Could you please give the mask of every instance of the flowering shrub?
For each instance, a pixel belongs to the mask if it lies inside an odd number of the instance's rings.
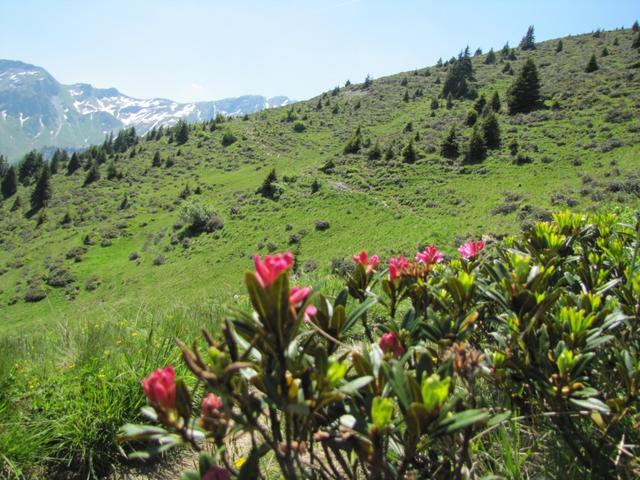
[[[473,240],[459,247],[460,258],[448,260],[432,245],[409,260],[403,256],[390,258],[385,269],[379,258],[364,251],[354,257],[355,269],[347,276],[345,289],[332,298],[307,287],[291,287],[293,258],[290,253],[254,259],[255,272],[246,272],[244,279],[253,311],[232,311],[224,321],[220,339],[204,331],[204,345],[179,343],[185,364],[198,381],[192,391],[168,367],[151,373],[142,383],[150,404],[143,413],[163,427],[125,425],[120,440],[149,440],[151,454],[185,443],[201,451],[199,472],[187,472],[184,479],[263,478],[260,459],[272,455],[283,478],[375,478],[473,478],[476,447],[496,426],[512,419],[553,430],[580,468],[594,478],[631,477],[639,473],[636,446],[639,442],[640,337],[637,332],[640,309],[640,273],[637,267],[639,228],[624,224],[613,214],[582,216],[566,212],[554,215],[554,222],[539,223],[521,237],[488,244]],[[231,458],[228,446],[243,436],[247,447],[243,461]]]

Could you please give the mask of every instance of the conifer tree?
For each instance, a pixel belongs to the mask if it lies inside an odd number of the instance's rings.
[[[71,175],[72,174],[80,168],[80,161],[77,153],[74,152],[71,157],[67,166],[67,175]]]
[[[459,147],[456,130],[455,126],[452,126],[442,142],[440,150],[442,156],[446,158],[453,159],[457,158],[459,154]]]
[[[442,96],[447,97],[450,93],[455,99],[471,97],[472,89],[469,84],[473,79],[473,69],[470,57],[461,57],[456,60],[455,57],[450,63],[445,81],[443,85]]]
[[[506,59],[508,56],[510,52],[510,47],[508,42],[507,41],[501,50],[501,57],[502,59]]]
[[[605,57],[609,55],[609,51],[605,46],[601,52],[601,57]]]
[[[562,52],[563,50],[563,41],[561,40],[559,40],[556,46],[555,52],[558,53]]]
[[[401,153],[402,154],[403,162],[413,164],[417,159],[417,155],[414,147],[413,140],[410,140],[408,144],[404,147]]]
[[[84,186],[87,186],[94,182],[99,180],[100,178],[100,171],[97,163],[98,162],[92,161],[86,175],[84,183]]]
[[[521,50],[533,50],[536,48],[535,41],[534,28],[531,24],[528,28],[527,32],[520,42],[519,46]]]
[[[0,188],[3,198],[7,199],[15,194],[17,190],[18,181],[16,171],[14,166],[10,166],[3,177],[0,186]]]
[[[275,200],[279,198],[281,191],[277,184],[277,175],[275,169],[272,169],[266,177],[258,191],[263,197]]]
[[[640,31],[635,37],[632,43],[632,48],[640,48]]]
[[[640,29],[637,19],[632,25],[631,30],[633,31],[631,32],[638,33]]]
[[[491,48],[486,57],[484,63],[487,64],[494,64],[496,61],[496,55],[493,49],[494,48]]]
[[[482,94],[474,103],[473,109],[480,115],[483,111],[487,103],[486,98],[484,94]]]
[[[381,148],[378,140],[377,139],[374,145],[371,150],[369,150],[368,154],[368,158],[371,160],[377,160],[381,158],[382,154]]]
[[[453,98],[451,93],[450,91],[446,98],[446,107],[447,109],[451,109],[453,106]]]
[[[598,70],[599,68],[596,58],[595,54],[592,54],[592,55],[585,69],[585,73],[590,73]]]
[[[30,184],[35,177],[38,176],[40,171],[45,163],[41,153],[37,152],[36,150],[32,150],[24,156],[18,165],[18,179],[21,184],[26,185]]]
[[[118,173],[116,165],[114,161],[110,161],[107,167],[107,179],[112,180],[117,178],[118,177]]]
[[[478,118],[478,114],[475,109],[470,109],[468,112],[465,122],[466,126],[472,126],[476,123]]]
[[[162,160],[159,151],[156,151],[153,158],[152,162],[152,166],[155,167],[161,167],[162,163]]]
[[[189,131],[187,123],[183,120],[180,120],[176,126],[176,130],[175,137],[177,145],[182,145],[188,141]]]
[[[501,143],[500,128],[498,120],[492,109],[488,109],[483,119],[482,124],[482,129],[483,135],[487,148],[491,149],[498,148]]]
[[[410,98],[407,90],[406,89],[403,97],[403,101],[405,102],[409,102]]]
[[[500,112],[501,108],[501,102],[500,97],[497,91],[494,91],[490,103],[491,109],[495,112]]]
[[[51,173],[49,165],[45,163],[43,167],[41,168],[39,176],[31,196],[31,207],[33,211],[37,211],[42,208],[46,207],[52,195],[52,190],[50,182],[51,177]]]
[[[485,140],[480,129],[477,126],[473,131],[472,135],[469,141],[465,155],[465,162],[472,163],[482,161],[486,157],[487,147]]]
[[[7,160],[4,156],[0,154],[0,180],[4,177],[7,172],[9,168],[9,164]]]
[[[431,110],[437,110],[439,107],[439,102],[438,100],[434,98],[431,102],[431,106],[430,104]]]
[[[344,154],[354,154],[359,152],[362,144],[361,128],[358,126],[356,130],[345,146],[343,150]]]
[[[507,93],[507,101],[510,114],[524,112],[528,112],[534,109],[540,101],[540,81],[538,76],[537,67],[530,57],[525,63],[519,74],[510,87]]]
[[[57,148],[53,155],[50,164],[51,174],[54,175],[58,173],[60,169],[61,165],[62,157],[62,150]]]

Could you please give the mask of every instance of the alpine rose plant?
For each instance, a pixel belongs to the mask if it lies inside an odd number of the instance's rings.
[[[368,273],[372,272],[374,268],[378,265],[380,261],[378,256],[376,255],[371,256],[370,258],[365,250],[363,250],[358,254],[353,256],[354,261],[356,264],[360,264],[366,267],[366,272]]]
[[[290,269],[293,264],[293,257],[290,251],[281,254],[277,254],[272,256],[267,255],[262,261],[259,255],[254,255],[254,261],[256,273],[256,277],[261,286],[265,288],[271,285],[276,279],[280,273]]]
[[[175,371],[172,365],[168,365],[167,367],[155,370],[147,377],[143,381],[143,389],[151,405],[162,410],[170,410],[175,408],[176,389],[175,384]]]
[[[389,274],[389,280],[393,281],[399,278],[405,269],[406,270],[409,266],[409,261],[403,256],[397,256],[399,257],[390,258],[388,262]]]
[[[463,258],[469,260],[479,256],[481,252],[484,248],[485,244],[481,239],[477,241],[469,241],[459,247],[458,251]]]
[[[427,246],[422,252],[418,252],[415,257],[416,261],[423,263],[427,265],[433,265],[439,263],[443,261],[444,257],[440,250],[434,245]]]
[[[403,355],[405,351],[405,349],[400,340],[398,336],[395,332],[389,332],[382,335],[379,342],[379,345],[383,352],[393,354],[394,357],[399,357]]]

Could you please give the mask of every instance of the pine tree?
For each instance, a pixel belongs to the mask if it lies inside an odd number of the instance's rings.
[[[162,160],[159,151],[156,151],[153,158],[152,162],[152,166],[155,167],[161,167],[162,165]]]
[[[632,48],[640,48],[640,31],[635,37],[632,43]]]
[[[3,197],[6,199],[14,195],[17,191],[18,180],[15,168],[16,167],[10,166],[3,177],[0,185],[0,189]]]
[[[490,101],[490,105],[492,110],[495,112],[500,112],[501,108],[501,104],[500,97],[497,91],[494,91],[494,92]]]
[[[494,48],[491,48],[486,57],[484,63],[487,64],[495,64],[496,60],[496,55],[493,49]]]
[[[343,150],[344,154],[354,154],[359,152],[362,144],[361,128],[358,126],[356,130],[345,146]]]
[[[449,67],[445,81],[443,85],[442,96],[447,97],[450,93],[455,99],[471,97],[472,89],[469,84],[473,79],[473,69],[471,59],[467,57],[460,57],[462,58],[452,60]]]
[[[502,72],[509,75],[513,75],[513,69],[510,62],[506,62],[502,70]]]
[[[500,147],[501,142],[500,129],[499,123],[497,117],[492,109],[488,109],[486,114],[483,119],[482,124],[482,129],[484,138],[487,148],[492,149]]]
[[[403,101],[405,102],[409,102],[410,99],[409,94],[407,90],[406,89],[403,97]]]
[[[175,140],[178,145],[182,145],[188,141],[189,133],[189,129],[187,124],[184,120],[180,120],[176,125],[175,134]]]
[[[450,91],[446,98],[446,107],[447,109],[451,109],[453,106],[453,98],[451,93]]]
[[[482,94],[474,103],[473,107],[475,111],[480,115],[483,111],[487,103],[486,98],[484,94]]]
[[[590,73],[598,70],[599,68],[596,58],[595,54],[592,54],[592,55],[585,69],[585,73]]]
[[[453,159],[457,158],[459,154],[459,146],[455,126],[452,126],[446,136],[442,141],[440,151],[442,156],[446,158]]]
[[[52,190],[50,182],[51,177],[51,173],[49,165],[45,163],[41,170],[37,181],[31,196],[31,207],[34,212],[46,207],[52,195]]]
[[[562,52],[563,50],[563,41],[561,40],[559,40],[556,46],[555,52],[558,53]]]
[[[417,159],[417,155],[414,147],[413,140],[410,140],[408,144],[404,147],[401,153],[402,154],[403,162],[412,164],[413,162],[414,164]]]
[[[117,178],[118,177],[118,173],[116,165],[114,161],[110,161],[107,167],[107,179],[112,180]]]
[[[72,174],[80,168],[80,161],[77,153],[74,152],[71,157],[67,166],[67,175],[71,175]]]
[[[430,104],[431,110],[437,110],[439,107],[439,102],[438,100],[434,98],[431,102],[431,106]]]
[[[601,57],[605,57],[609,55],[609,51],[605,46],[601,52]]]
[[[17,173],[19,182],[24,185],[29,185],[36,176],[38,176],[40,171],[45,164],[42,154],[34,150],[32,150],[24,156],[18,165],[18,169]]]
[[[9,164],[5,157],[4,156],[0,154],[0,179],[2,179],[6,174],[9,168]]]
[[[468,112],[465,122],[466,126],[472,126],[476,123],[478,118],[478,114],[475,109],[470,109]]]
[[[263,197],[276,200],[280,197],[281,191],[277,184],[277,175],[275,169],[272,169],[266,177],[258,191]]]
[[[510,47],[508,41],[503,47],[500,52],[501,56],[502,59],[506,59],[508,56],[510,52]]]
[[[54,175],[58,173],[60,169],[61,165],[62,157],[62,152],[64,152],[60,149],[56,149],[56,150],[53,155],[50,164],[51,174]]]
[[[632,24],[631,30],[635,33],[638,33],[640,29],[640,27],[637,20]]]
[[[475,127],[473,131],[472,135],[469,141],[465,155],[465,162],[472,163],[482,161],[486,157],[487,147],[485,140],[479,128]]]
[[[536,66],[532,59],[528,59],[525,63],[519,74],[510,87],[507,93],[507,101],[510,114],[524,112],[528,112],[534,109],[540,101],[540,82]]]
[[[94,161],[92,161],[85,177],[84,186],[87,186],[94,182],[99,180],[101,176],[98,164]]]
[[[367,75],[363,84],[363,88],[367,88],[370,87],[373,82],[371,75]]]
[[[528,27],[527,32],[520,42],[519,46],[521,50],[533,50],[536,48],[535,43],[534,27],[532,25]]]
[[[377,160],[381,158],[382,154],[381,148],[378,140],[377,139],[374,145],[370,151],[369,149],[368,156],[369,160]]]

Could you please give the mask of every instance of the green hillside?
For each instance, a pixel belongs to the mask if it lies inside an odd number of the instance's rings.
[[[364,248],[385,258],[400,253],[411,255],[419,245],[435,244],[451,255],[459,244],[474,237],[500,238],[562,209],[637,208],[640,195],[638,160],[640,152],[640,60],[636,34],[627,29],[562,38],[537,44],[535,50],[496,48],[493,63],[488,53],[457,57],[434,66],[334,88],[310,100],[244,117],[189,125],[186,140],[180,138],[180,126],[132,139],[125,134],[79,156],[80,168],[69,175],[66,159],[51,180],[51,197],[46,208],[33,212],[30,203],[38,171],[0,204],[0,383],[0,412],[10,416],[0,440],[0,453],[6,447],[9,471],[30,475],[20,468],[37,461],[86,466],[97,452],[112,462],[113,431],[144,404],[138,383],[141,375],[175,354],[170,337],[193,335],[204,321],[214,325],[221,305],[246,303],[240,272],[249,267],[253,254],[292,250],[297,258],[296,273],[307,285],[353,264],[348,255]],[[508,114],[508,91],[529,58],[533,60],[540,76],[542,101],[529,113]],[[483,160],[465,156],[474,128],[478,134],[494,114],[499,122],[500,146],[489,148]],[[452,69],[469,61],[474,69],[464,99],[441,95]],[[443,157],[442,145],[454,126],[460,155]],[[202,211],[201,233],[196,233],[182,213]],[[50,402],[37,396],[53,388],[58,392]],[[87,423],[81,430],[69,420],[72,416]],[[593,54],[598,69],[585,72]],[[87,182],[92,166],[101,178]],[[110,412],[102,411],[104,398],[109,398]],[[265,182],[275,168],[276,181]]]
[[[53,175],[53,196],[40,226],[36,217],[26,218],[32,186],[19,188],[20,208],[14,208],[15,196],[1,203],[0,299],[1,331],[51,322],[135,310],[142,305],[169,306],[178,303],[204,303],[216,296],[230,297],[239,287],[235,272],[249,264],[252,253],[288,249],[296,250],[305,270],[328,271],[332,259],[344,252],[366,247],[385,255],[414,248],[420,242],[435,243],[449,250],[455,243],[473,236],[503,234],[517,230],[523,221],[566,206],[586,210],[608,203],[631,205],[637,204],[638,108],[640,100],[638,50],[632,47],[634,35],[629,29],[564,38],[562,52],[557,52],[557,40],[540,43],[534,51],[497,51],[495,64],[486,64],[487,55],[472,56],[475,89],[489,101],[495,91],[500,95],[501,148],[491,150],[484,161],[467,165],[462,157],[449,161],[440,155],[441,141],[451,126],[456,124],[462,151],[473,129],[465,123],[475,100],[454,100],[450,109],[440,97],[449,66],[430,67],[374,80],[370,86],[355,85],[339,88],[288,109],[278,109],[220,123],[190,125],[188,142],[180,146],[167,135],[157,140],[140,139],[138,145],[121,154],[112,154],[101,167],[101,180],[83,188],[86,172]],[[527,58],[533,58],[540,73],[544,106],[528,114],[507,115],[505,93]],[[212,207],[224,222],[223,230],[186,239],[178,218],[182,204],[187,201]],[[272,168],[276,169],[281,196],[278,200],[264,198],[255,192]],[[43,278],[58,267],[67,268],[74,281],[63,288],[48,286]],[[363,146],[358,154],[343,154],[343,149],[357,128],[361,128]],[[30,287],[44,290],[48,296],[37,303],[24,301]],[[416,163],[406,163],[401,152],[411,139],[417,153]],[[123,178],[108,180],[106,170],[112,160]],[[600,69],[587,74],[584,67],[594,52]],[[230,146],[222,146],[222,136],[229,131],[238,139]],[[179,196],[186,186],[202,191],[183,200]],[[376,144],[381,148],[381,158],[369,158]],[[160,155],[162,167],[151,167],[156,151]],[[328,230],[317,230],[316,221],[329,222]],[[312,194],[312,182],[319,181],[320,189]],[[126,195],[130,207],[118,208]],[[513,142],[517,142],[518,154],[510,152]],[[68,212],[71,222],[60,225]],[[504,72],[509,64],[516,75]]]

